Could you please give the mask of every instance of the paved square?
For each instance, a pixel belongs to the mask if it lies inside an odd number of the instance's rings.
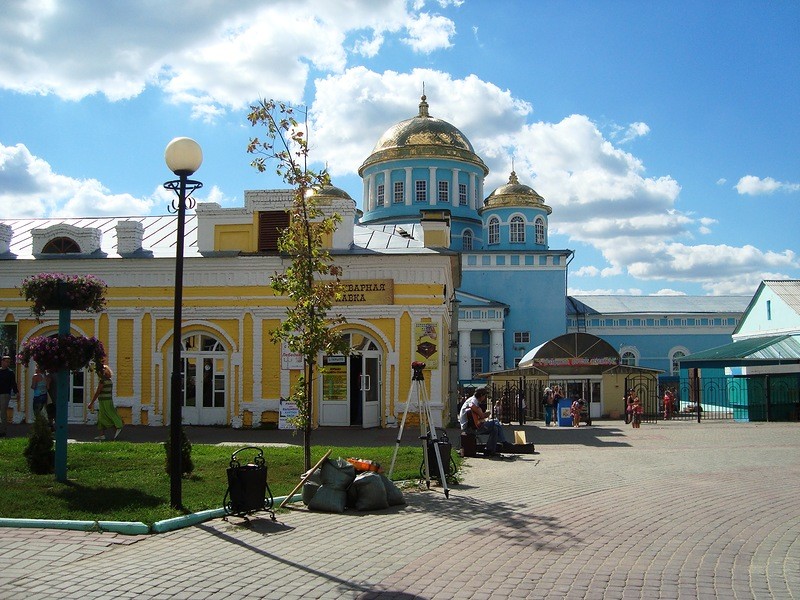
[[[242,527],[240,519],[218,520],[166,534],[134,537],[47,530],[0,529],[0,598],[15,598],[397,598],[800,598],[800,430],[797,424],[667,423],[633,429],[616,422],[578,429],[524,428],[540,453],[507,460],[468,459],[462,483],[446,499],[439,488],[406,494],[409,506],[371,513],[319,514],[300,509],[278,515],[278,523],[255,517],[250,528]]]

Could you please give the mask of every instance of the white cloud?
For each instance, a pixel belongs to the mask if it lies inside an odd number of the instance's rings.
[[[342,73],[317,80],[315,98],[310,110],[310,143],[314,160],[327,165],[333,177],[356,172],[359,166],[369,155],[376,142],[389,127],[400,121],[417,116],[423,81],[431,115],[457,125],[486,160],[486,153],[479,148],[497,147],[497,136],[507,135],[524,125],[525,118],[531,110],[530,104],[514,98],[508,90],[503,90],[472,75],[454,80],[449,74],[429,69],[416,69],[409,73],[386,72],[378,74],[363,67],[354,67]],[[510,163],[507,154],[502,154],[502,170],[496,176],[497,186],[507,179]]]
[[[619,141],[620,145],[631,141],[632,140],[646,135],[650,132],[650,128],[646,123],[640,122],[636,122],[629,125],[625,130]]]
[[[587,290],[569,287],[568,295],[579,295],[577,296],[586,295],[643,295],[642,289],[637,288],[618,288],[614,289],[610,288],[599,288]]]
[[[149,214],[158,199],[155,195],[147,198],[138,198],[128,194],[114,194],[95,179],[76,179],[54,173],[47,162],[31,154],[25,145],[5,146],[0,143],[0,203],[3,207],[3,216],[7,218],[34,217],[60,217],[104,215],[125,216]]]
[[[428,54],[436,50],[452,47],[451,39],[456,33],[454,21],[440,15],[431,15],[427,13],[420,13],[417,17],[412,19],[407,23],[408,37],[402,39],[415,51]]]
[[[721,186],[727,183],[727,179],[725,178],[721,178],[717,180],[716,184]]]
[[[788,192],[795,192],[800,191],[800,184],[784,182],[780,182],[770,177],[762,178],[750,175],[747,175],[742,177],[734,187],[740,195],[766,195],[771,194],[777,191]]]
[[[415,51],[428,52],[449,46],[456,27],[445,17],[416,12],[403,0],[387,0],[377,4],[369,0],[278,0],[268,3],[257,0],[243,0],[233,3],[207,3],[187,11],[178,0],[163,0],[155,11],[149,3],[70,3],[68,9],[63,1],[18,3],[4,6],[4,17],[0,22],[0,87],[26,94],[54,94],[69,101],[100,93],[112,102],[140,95],[148,85],[162,88],[175,103],[190,103],[197,118],[212,119],[227,110],[241,109],[260,97],[273,97],[292,102],[301,102],[311,68],[324,72],[341,73],[346,67],[348,50],[372,57],[379,51],[386,34],[404,32]],[[348,40],[348,36],[358,36],[359,40]]]

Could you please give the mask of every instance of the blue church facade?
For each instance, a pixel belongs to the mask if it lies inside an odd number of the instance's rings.
[[[731,342],[731,335],[748,303],[748,297],[711,297],[583,296],[567,297],[567,272],[574,251],[549,247],[548,230],[552,209],[534,189],[520,182],[512,170],[507,183],[485,195],[484,182],[489,170],[464,133],[450,123],[431,116],[426,96],[422,96],[418,114],[388,128],[358,170],[363,180],[362,225],[398,225],[417,232],[416,224],[432,215],[446,223],[449,233],[449,250],[461,253],[461,284],[452,297],[457,328],[457,380],[460,385],[480,383],[488,373],[513,369],[528,351],[568,332],[587,332],[603,338],[619,352],[624,364],[661,370],[665,378],[676,377],[679,359],[692,353]]]

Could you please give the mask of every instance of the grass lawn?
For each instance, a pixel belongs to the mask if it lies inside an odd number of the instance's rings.
[[[170,481],[165,471],[166,454],[162,444],[121,442],[68,445],[67,483],[56,482],[53,475],[35,475],[29,472],[23,454],[28,438],[0,439],[0,517],[87,520],[140,521],[147,524],[184,514],[169,507]],[[183,479],[182,498],[187,513],[222,507],[227,486],[227,472],[231,455],[237,448],[192,444],[192,459],[195,467],[192,475]],[[274,497],[287,495],[300,480],[303,469],[302,446],[285,448],[264,447],[264,455],[268,471],[268,483]],[[400,446],[393,476],[394,480],[418,480],[422,454],[421,448]],[[388,471],[394,451],[392,447],[333,447],[331,457],[375,459]],[[312,463],[318,461],[329,447],[312,447]],[[243,464],[252,461],[255,451],[244,451],[237,456]]]

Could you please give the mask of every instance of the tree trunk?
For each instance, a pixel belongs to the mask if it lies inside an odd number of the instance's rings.
[[[312,465],[311,460],[311,446],[312,424],[313,402],[313,386],[314,364],[310,362],[307,367],[307,375],[305,384],[306,390],[305,389],[306,417],[304,427],[304,471],[309,471]]]

